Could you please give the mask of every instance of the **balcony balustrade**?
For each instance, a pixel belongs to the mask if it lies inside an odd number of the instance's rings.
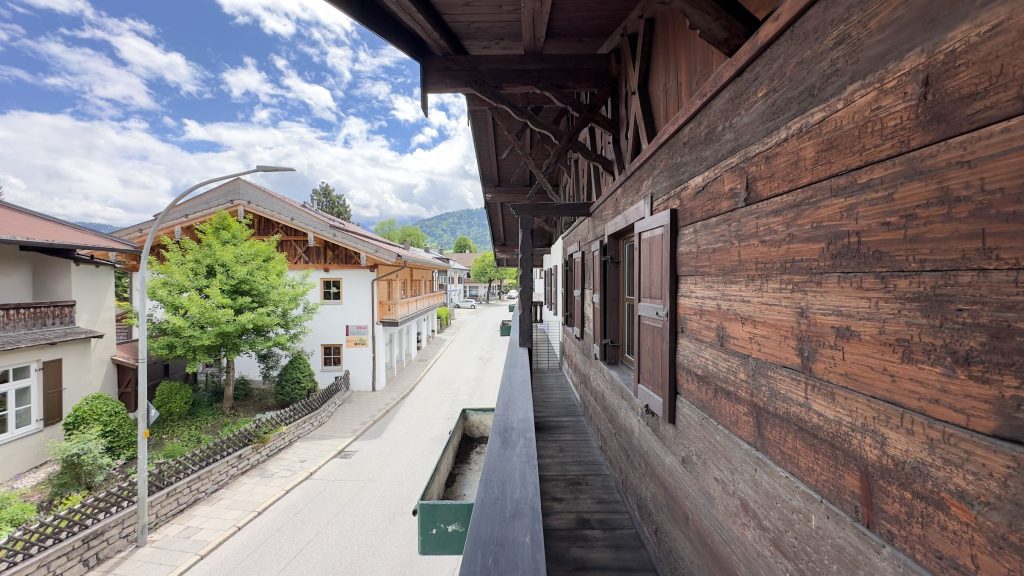
[[[67,328],[75,326],[75,301],[53,301],[46,302],[12,303],[0,304],[0,334],[12,334],[58,328]]]
[[[445,292],[432,292],[420,296],[416,296],[397,300],[382,300],[379,304],[379,317],[381,321],[386,321],[397,322],[423,311],[438,307],[445,304]]]

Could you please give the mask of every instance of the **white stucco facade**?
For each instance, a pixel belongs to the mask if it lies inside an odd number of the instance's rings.
[[[72,407],[86,395],[96,392],[104,392],[116,397],[116,368],[110,359],[115,353],[115,322],[114,269],[112,265],[78,263],[62,258],[19,250],[17,246],[0,245],[0,304],[20,304],[63,301],[75,301],[75,325],[104,333],[103,338],[90,338],[0,351],[0,372],[26,366],[31,366],[31,375],[27,382],[31,388],[32,426],[0,441],[0,482],[44,462],[49,458],[47,442],[63,438],[60,424],[43,426],[43,379],[41,370],[44,362],[60,359],[62,378],[62,413],[65,417]],[[14,407],[12,390],[5,404]]]

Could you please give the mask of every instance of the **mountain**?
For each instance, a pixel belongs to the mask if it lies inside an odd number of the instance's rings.
[[[121,228],[121,227],[113,225],[101,223],[91,222],[75,222],[75,224],[103,233],[110,233]]]
[[[464,235],[471,239],[478,251],[491,250],[491,241],[487,218],[483,207],[475,209],[467,209],[443,213],[417,222],[413,225],[420,228],[426,236],[430,246],[451,249],[459,236]]]

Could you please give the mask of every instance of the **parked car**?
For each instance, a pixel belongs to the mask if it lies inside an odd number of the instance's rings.
[[[461,301],[455,303],[454,308],[469,308],[474,309],[478,306],[476,300],[472,299],[464,299]]]
[[[516,289],[512,289],[507,292],[506,296],[510,299],[514,299],[518,298],[519,294],[517,290]]]

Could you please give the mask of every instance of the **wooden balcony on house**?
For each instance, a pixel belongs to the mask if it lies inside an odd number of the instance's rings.
[[[432,292],[422,295],[396,300],[380,300],[379,305],[379,320],[384,323],[399,323],[425,311],[445,305],[445,292]]]
[[[76,301],[50,301],[44,302],[10,303],[0,304],[0,351],[88,338],[102,337],[103,333],[77,326],[75,319]]]

